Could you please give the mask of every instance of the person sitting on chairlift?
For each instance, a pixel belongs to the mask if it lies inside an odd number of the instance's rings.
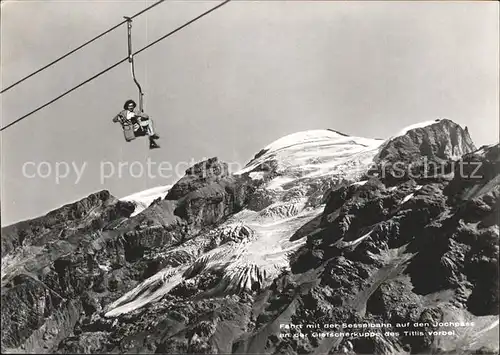
[[[120,122],[122,125],[127,124],[132,124],[136,136],[145,135],[149,136],[150,149],[159,148],[159,146],[154,139],[159,139],[159,136],[154,132],[153,125],[152,121],[148,115],[138,110],[135,110],[137,105],[134,100],[129,99],[125,103],[122,111],[121,111],[113,118],[113,122]]]

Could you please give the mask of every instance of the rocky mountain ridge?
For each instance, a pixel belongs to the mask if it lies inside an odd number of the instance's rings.
[[[462,354],[498,351],[498,219],[500,168],[500,146],[496,145],[476,149],[467,130],[448,120],[438,120],[412,127],[385,141],[353,137],[331,130],[306,131],[285,137],[262,149],[240,172],[229,174],[227,164],[215,158],[195,164],[174,186],[142,195],[159,197],[141,206],[141,196],[118,199],[103,190],[38,218],[2,228],[2,352],[81,353],[322,353],[383,354],[455,352]],[[342,330],[356,324],[389,324],[390,333],[372,329],[378,336],[338,335]],[[317,336],[327,334],[326,324],[341,325],[335,336]],[[305,330],[307,324],[319,324],[321,331]],[[408,324],[407,329],[396,329],[396,324]],[[451,322],[469,326],[443,326]],[[433,331],[454,332],[447,336]],[[430,326],[415,327],[415,322]]]

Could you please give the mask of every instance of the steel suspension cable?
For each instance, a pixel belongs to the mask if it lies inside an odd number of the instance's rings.
[[[0,132],[10,127],[31,115],[37,112],[46,107],[65,96],[84,85],[116,67],[120,64],[128,60],[130,58],[127,56],[111,66],[105,69],[91,77],[83,82],[72,88],[66,91],[60,95],[35,109],[12,122],[1,128]],[[182,25],[151,43],[142,48],[132,55],[136,55],[156,44],[162,40],[172,35],[193,23],[212,12],[226,4],[232,0],[225,0],[225,1],[210,9],[198,16],[193,19]]]

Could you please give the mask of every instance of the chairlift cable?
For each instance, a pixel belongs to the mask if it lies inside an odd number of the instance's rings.
[[[24,119],[46,107],[65,96],[84,85],[100,76],[121,64],[129,59],[129,57],[126,57],[109,67],[96,74],[83,82],[72,88],[66,91],[60,95],[35,109],[12,122],[1,128],[0,132],[10,127]],[[225,0],[225,1],[210,9],[193,19],[182,25],[177,28],[142,48],[136,52],[131,55],[136,55],[142,52],[166,38],[172,35],[193,23],[217,9],[228,3],[233,0]]]
[[[60,57],[46,65],[26,76],[2,90],[0,93],[1,94],[5,92],[23,82],[29,78],[35,75],[57,63],[63,59],[74,53],[93,42],[119,27],[128,21],[125,20],[98,35]],[[159,0],[159,1],[146,8],[141,11],[130,17],[132,19],[140,15],[156,6],[165,1],[166,0]]]

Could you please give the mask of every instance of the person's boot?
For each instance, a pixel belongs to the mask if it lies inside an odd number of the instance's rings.
[[[152,135],[151,134],[151,138],[155,139],[159,139],[160,138],[156,133]]]
[[[152,149],[160,148],[160,146],[154,141],[155,140],[150,138],[149,144],[149,148]]]

